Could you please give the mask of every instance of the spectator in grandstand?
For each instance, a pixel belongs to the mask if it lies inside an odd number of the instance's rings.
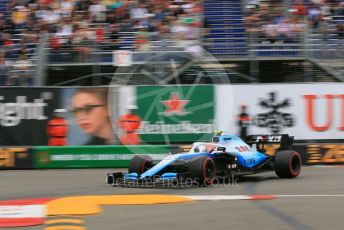
[[[71,17],[72,15],[72,14],[74,7],[74,2],[76,1],[70,0],[61,0],[60,5],[60,10],[62,17],[67,18]]]
[[[308,18],[311,24],[313,30],[314,29],[318,29],[320,23],[322,18],[321,17],[321,10],[318,5],[314,4],[312,4],[309,8],[308,14]]]
[[[138,32],[136,34],[135,44],[135,48],[141,52],[149,52],[151,48],[151,46],[149,38],[149,33],[147,32],[147,28],[143,27],[140,27]]]
[[[121,20],[121,19],[115,12],[111,11],[109,12],[108,12],[106,20],[106,22],[110,24],[111,25],[119,23]]]
[[[59,37],[55,35],[53,35],[50,37],[49,44],[50,48],[51,48],[55,51],[60,49],[62,46],[62,44]]]
[[[12,22],[14,25],[14,29],[17,30],[21,30],[25,28],[25,25],[28,19],[28,15],[29,15],[28,9],[24,6],[18,6],[14,8],[12,14]]]
[[[96,43],[100,45],[100,44],[104,44],[106,40],[105,37],[105,29],[102,27],[104,26],[98,25],[95,30],[95,37]]]
[[[29,86],[33,85],[33,75],[32,77],[33,71],[33,64],[31,60],[29,59],[28,58],[25,50],[22,50],[20,53],[19,59],[15,61],[13,65],[12,65],[15,71],[13,78],[15,78],[13,80],[15,85],[28,86]]]
[[[1,37],[2,31],[3,33],[6,29],[6,26],[4,18],[1,16],[1,13],[0,16],[0,41],[1,41]],[[0,42],[0,44],[1,46],[2,44]]]
[[[14,41],[12,39],[12,35],[9,33],[2,33],[2,45],[5,50],[10,47],[14,44]]]
[[[172,37],[171,34],[169,32],[169,28],[167,24],[160,21],[154,21],[156,22],[152,23],[152,27],[151,38],[154,42],[154,50],[168,50],[170,44],[171,38],[175,40],[173,41],[177,43],[176,34],[172,34]]]
[[[7,85],[8,71],[8,67],[5,62],[5,58],[4,58],[3,54],[0,54],[0,86],[2,86]]]
[[[340,23],[342,24],[337,24],[336,27],[336,31],[337,29],[336,33],[338,34],[339,38],[344,39],[344,23]]]
[[[137,21],[144,20],[146,18],[146,14],[148,14],[148,11],[145,5],[146,4],[144,4],[137,2],[135,6],[135,7],[130,10],[130,18],[133,20],[139,20]]]
[[[91,20],[89,15],[87,14],[78,14],[73,17],[73,25],[78,27],[79,28],[86,28],[91,24]],[[74,28],[74,30],[72,31],[74,31],[78,30]]]
[[[73,26],[70,20],[66,19],[62,19],[59,24],[57,29],[56,36],[60,38],[62,40],[67,39],[65,40],[69,40],[69,38],[72,34],[73,32]]]
[[[278,34],[277,33],[277,25],[273,24],[271,19],[270,23],[266,23],[266,24],[262,26],[262,28],[264,32],[265,40],[270,41],[272,43],[274,43],[277,39]]]
[[[180,18],[178,19],[176,18],[171,21],[171,25],[165,25],[165,27],[162,27],[162,32],[170,32],[173,37],[175,42],[177,46],[184,46],[184,41],[186,40],[188,31],[189,31],[187,24]],[[165,28],[168,28],[169,26],[169,30],[168,31],[164,31]],[[170,34],[165,34],[166,36],[170,36]]]
[[[344,16],[344,1],[340,1],[342,2],[338,2],[338,4],[334,7],[333,8],[333,15],[336,16]]]
[[[58,7],[57,4],[52,4],[51,7],[44,9],[40,12],[39,17],[44,20],[47,24],[52,25],[58,23],[61,18],[60,12]]]
[[[83,131],[91,136],[91,139],[84,145],[100,145],[113,144],[115,141],[111,124],[109,107],[108,98],[108,92],[107,88],[81,88],[76,91],[72,97],[71,102],[72,109],[71,110],[76,122]]]
[[[302,19],[307,15],[307,7],[303,0],[296,0],[291,7],[292,8],[288,11],[291,12],[297,17],[297,18]]]
[[[286,18],[277,25],[276,26],[276,32],[277,30],[279,40],[285,42],[285,43],[294,42],[295,40],[294,38],[296,37],[294,33],[295,31],[296,33],[296,24],[292,23],[291,20]]]
[[[259,7],[260,1],[261,0],[248,0],[246,7],[248,9],[255,9]]]
[[[95,44],[94,37],[95,36],[92,31],[88,30],[87,26],[80,28],[77,27],[72,37],[72,42],[73,48],[77,55],[76,54],[77,61],[88,61],[90,58],[90,54]]]
[[[118,50],[120,47],[120,42],[121,44],[120,38],[118,34],[118,26],[116,24],[112,24],[111,26],[110,24],[110,28],[108,41],[110,50]]]
[[[123,19],[123,21],[121,21],[119,25],[120,27],[119,31],[124,32],[133,32],[134,28],[133,27],[132,21],[131,23],[130,19],[126,18],[127,19]]]
[[[106,7],[102,4],[100,0],[93,0],[91,5],[90,5],[88,10],[90,14],[92,22],[104,22],[106,18]]]

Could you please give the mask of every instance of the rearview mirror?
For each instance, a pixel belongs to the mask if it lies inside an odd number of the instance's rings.
[[[226,150],[226,148],[224,147],[217,147],[217,151],[221,151],[225,152]]]

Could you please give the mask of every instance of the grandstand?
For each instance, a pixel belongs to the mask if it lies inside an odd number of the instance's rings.
[[[263,82],[344,81],[344,44],[343,40],[344,14],[344,4],[341,0],[325,1],[321,4],[317,4],[310,0],[304,1],[263,0],[259,1],[242,0],[166,1],[82,1],[78,0],[44,1],[15,1],[5,0],[0,2],[1,48],[2,64],[1,73],[1,85],[19,85],[108,84],[113,77],[121,79],[136,71],[137,66],[157,60],[157,56],[173,57],[179,66],[185,66],[186,59],[203,56],[202,64],[190,64],[178,73],[182,83],[189,83],[202,76],[201,82],[207,83],[216,82],[212,79],[226,78],[233,82]],[[157,84],[168,84],[176,81],[161,76],[170,76],[172,71],[168,64],[162,65],[159,58],[162,73],[158,80],[153,82],[142,75],[135,73],[136,83]],[[126,69],[124,74],[114,64],[113,50],[128,51],[132,57],[132,67]],[[225,67],[225,72],[212,68],[210,54]],[[210,55],[201,54],[201,46]]]
[[[231,0],[227,1],[223,0],[219,1],[213,1],[206,0],[204,3],[204,19],[206,27],[209,30],[207,34],[204,39],[204,45],[209,52],[214,55],[222,57],[248,57],[248,39],[246,35],[245,25],[244,20],[241,2],[239,1]]]

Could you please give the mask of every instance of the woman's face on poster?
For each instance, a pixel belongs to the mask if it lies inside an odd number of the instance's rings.
[[[76,122],[84,132],[92,135],[96,134],[105,127],[109,125],[109,115],[107,106],[105,102],[95,95],[91,93],[83,92],[79,92],[74,95],[72,99],[72,112]]]

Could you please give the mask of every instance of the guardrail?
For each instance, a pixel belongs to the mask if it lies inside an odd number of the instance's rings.
[[[107,65],[112,65],[114,60],[113,59],[113,51],[93,51],[82,57],[78,51],[68,49],[70,50],[63,50],[51,52],[49,54],[49,65],[71,65],[75,64],[82,65],[98,64]],[[156,51],[146,52],[132,51],[132,64],[140,64],[145,63],[151,60],[168,60],[172,57],[176,60],[183,59],[191,53],[184,51]]]
[[[329,72],[339,80],[344,82],[344,33],[342,36],[337,32],[332,31],[327,33],[311,33],[308,35],[307,44],[308,49],[306,51],[306,57],[313,62],[324,69]]]
[[[253,58],[256,59],[262,59],[271,57],[278,58],[305,58],[305,50],[313,48],[301,42],[285,43],[279,40],[273,43],[263,40],[255,40],[251,42],[237,42],[233,43],[229,42],[225,38],[222,42],[217,42],[215,45],[208,41],[203,44],[204,49],[220,61],[232,58],[243,58],[249,60]],[[81,50],[79,46],[71,46],[67,49],[55,49],[49,48],[45,50],[48,54],[49,65],[57,65],[61,64],[66,65],[86,65],[93,64],[112,65],[113,61],[113,50],[105,49],[103,45],[93,45]],[[133,57],[132,64],[141,64],[150,60],[162,54],[167,55],[183,55],[183,56],[194,53],[185,50],[182,46],[172,45],[164,47],[156,45],[157,46],[151,46],[151,51],[145,52],[129,49],[130,47],[123,49],[132,52]],[[207,50],[209,46],[211,49]]]
[[[268,44],[253,44],[250,49],[240,48],[233,48],[232,53],[224,52],[222,48],[217,51],[212,51],[209,53],[219,60],[231,58],[243,58],[250,59],[253,57],[249,53],[253,54],[254,57],[264,59],[264,57],[274,57],[276,58],[281,57],[304,58],[302,44],[286,44],[288,45],[278,44],[274,45]],[[88,65],[92,64],[113,65],[113,51],[94,51],[90,52],[85,55],[80,54],[78,51],[72,50],[60,50],[58,51],[53,51],[48,53],[49,65]],[[133,58],[132,63],[135,64],[141,64],[156,58],[160,55],[175,55],[175,57],[189,55],[193,54],[186,51],[160,51],[144,52],[132,51]]]

